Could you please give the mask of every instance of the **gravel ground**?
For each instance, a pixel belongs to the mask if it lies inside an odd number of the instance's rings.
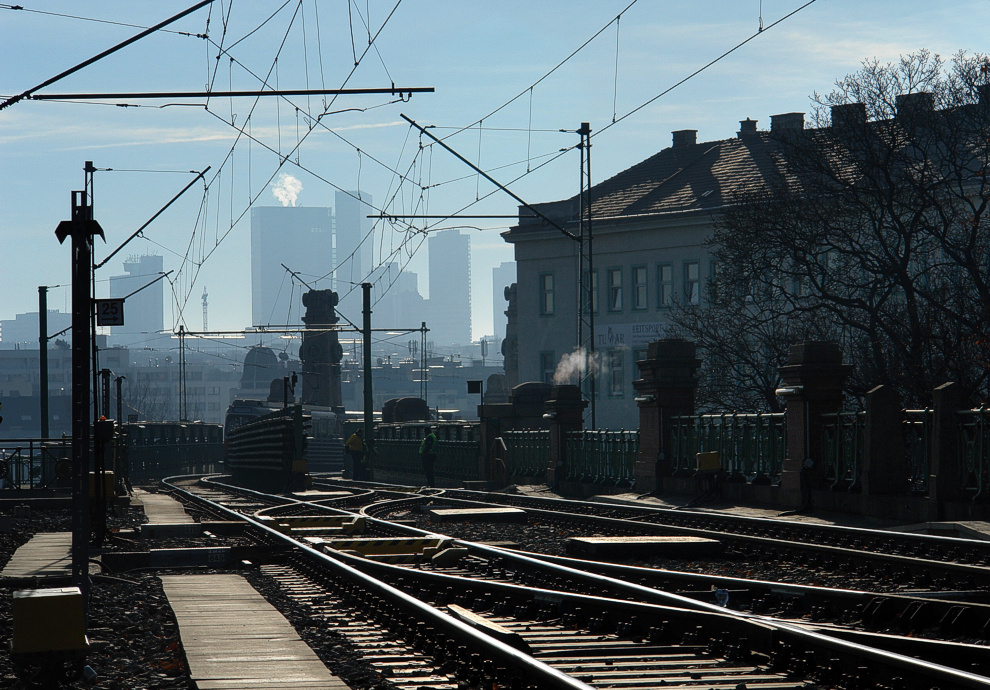
[[[0,688],[64,687],[121,690],[192,688],[179,641],[176,623],[156,575],[138,572],[111,576],[94,576],[91,587],[88,635],[91,647],[84,661],[96,676],[88,680],[81,678],[57,684],[42,679],[42,670],[56,667],[52,662],[15,665],[10,654],[0,654]],[[0,567],[5,565],[14,551],[36,533],[71,530],[69,511],[34,512],[30,517],[14,518],[11,531],[0,535]],[[0,598],[0,643],[6,647],[13,634],[12,605],[12,589],[5,587]],[[142,522],[142,513],[128,508],[109,520],[111,529],[131,530]]]
[[[66,679],[54,684],[41,676],[40,665],[15,664],[9,654],[0,654],[0,688],[19,689],[53,687],[105,690],[154,690],[193,689],[181,646],[176,622],[157,575],[167,572],[130,571],[125,573],[97,575],[92,577],[88,637],[92,646],[83,663],[95,672],[95,677]],[[286,597],[273,580],[256,571],[237,571],[283,613],[331,670],[356,690],[383,690],[394,686],[364,662],[341,636],[314,623],[306,607]],[[110,520],[112,534],[103,551],[145,551],[151,546],[155,548],[202,546],[247,544],[248,540],[232,538],[189,540],[167,539],[149,543],[139,539],[135,530],[145,519],[140,509],[128,509]],[[36,512],[29,517],[13,519],[11,532],[0,534],[0,569],[6,564],[15,550],[37,533],[71,531],[71,518],[68,511]],[[12,607],[12,587],[0,590],[0,644],[7,645],[13,634]],[[196,569],[197,573],[233,571],[220,569]]]

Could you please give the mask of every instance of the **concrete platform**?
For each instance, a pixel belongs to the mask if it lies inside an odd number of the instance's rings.
[[[526,511],[518,508],[504,507],[486,508],[441,508],[428,510],[428,516],[432,522],[470,521],[475,520],[489,522],[526,522],[527,518]]]
[[[174,575],[161,577],[164,589],[177,619],[185,655],[195,687],[201,690],[254,690],[286,688],[297,690],[348,690],[348,686],[328,670],[314,652],[298,635],[289,622],[260,595],[245,579],[237,575],[214,574],[210,575]]]
[[[600,558],[618,558],[632,556],[651,556],[673,558],[692,558],[718,555],[722,550],[722,544],[718,540],[689,536],[616,536],[612,537],[572,537],[567,539],[566,544],[569,553]]]
[[[153,493],[135,488],[134,493],[135,502],[140,502],[144,507],[144,511],[150,524],[166,524],[189,523],[195,522],[185,511],[181,503],[167,494]]]
[[[71,532],[38,533],[26,543],[17,549],[0,574],[3,577],[21,578],[40,577],[71,577]]]

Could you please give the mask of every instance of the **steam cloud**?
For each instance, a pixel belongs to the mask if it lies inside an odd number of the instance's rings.
[[[285,207],[291,206],[295,207],[297,199],[303,187],[301,181],[287,173],[281,173],[272,188],[272,192],[275,198]]]
[[[563,355],[555,370],[552,381],[556,385],[562,385],[571,383],[578,384],[589,368],[597,377],[605,372],[604,360],[601,352],[595,351],[589,356],[584,348],[576,348],[570,353]]]

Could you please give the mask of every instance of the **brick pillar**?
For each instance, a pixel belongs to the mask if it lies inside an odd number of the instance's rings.
[[[965,408],[959,385],[950,381],[933,390],[933,409],[934,423],[930,466],[929,489],[929,499],[941,508],[943,503],[964,501],[968,499],[964,486],[965,470],[962,460],[959,445],[959,430],[958,411]]]
[[[823,437],[821,415],[840,411],[842,405],[844,384],[852,367],[842,363],[842,352],[837,343],[810,341],[791,345],[786,365],[779,368],[781,382],[778,393],[786,402],[787,451],[782,472],[780,485],[782,502],[791,506],[810,505],[812,489],[822,487],[824,474]]]
[[[701,362],[696,356],[696,347],[693,342],[677,339],[664,339],[650,342],[646,358],[636,363],[641,377],[633,382],[640,414],[640,451],[634,467],[635,484],[637,491],[654,492],[662,488],[662,477],[671,475],[671,417],[694,414],[697,383],[695,375]]]
[[[861,473],[862,494],[867,495],[898,494],[906,493],[909,487],[904,444],[899,442],[902,437],[903,412],[900,398],[891,387],[880,385],[869,391],[865,399],[865,435]]]
[[[545,402],[550,428],[550,463],[547,469],[547,483],[552,486],[558,481],[568,476],[568,470],[566,452],[566,440],[568,432],[582,430],[584,411],[589,403],[583,399],[579,385],[555,385],[551,390],[550,398]]]

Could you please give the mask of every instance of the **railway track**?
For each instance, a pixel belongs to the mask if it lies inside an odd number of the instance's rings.
[[[340,630],[353,628],[339,619],[345,603],[331,599],[347,589],[336,579],[328,580],[327,569],[343,569],[352,581],[358,571],[386,588],[419,603],[427,611],[441,611],[464,627],[488,630],[484,637],[501,639],[504,646],[538,664],[542,673],[557,673],[582,687],[657,687],[678,682],[683,687],[803,687],[886,688],[981,687],[990,681],[967,670],[977,656],[961,654],[957,669],[918,660],[750,612],[731,611],[677,592],[665,592],[598,573],[579,572],[574,562],[565,567],[493,547],[471,544],[470,555],[450,567],[413,566],[404,568],[346,555],[318,553],[319,539],[310,535],[291,562],[262,565],[264,574],[283,584],[287,593]],[[446,624],[421,619],[396,622],[366,621],[354,624],[351,643],[391,683],[408,674],[409,687],[426,687],[422,683],[473,683],[480,678],[522,687],[531,681],[518,679],[518,668],[503,655],[458,641],[434,639]],[[262,540],[276,542],[286,538],[257,524],[258,514],[339,513],[329,506],[285,501],[256,508],[252,514]],[[373,529],[392,534],[414,533],[411,525],[372,520]],[[230,516],[232,500],[219,500],[214,486],[209,509]],[[363,611],[407,609],[409,605],[383,602],[374,606],[357,605]],[[375,647],[371,655],[367,646],[387,639],[397,659]],[[265,501],[241,498],[241,506],[261,506]],[[396,511],[398,492],[389,492],[391,513]],[[371,495],[344,500],[367,503]],[[414,504],[423,498],[406,498],[398,503]],[[557,569],[555,577],[547,576],[547,565]],[[733,582],[735,598],[743,584]],[[950,645],[953,650],[967,650],[964,645]],[[919,652],[920,644],[905,653]],[[338,504],[333,498],[320,503]]]

